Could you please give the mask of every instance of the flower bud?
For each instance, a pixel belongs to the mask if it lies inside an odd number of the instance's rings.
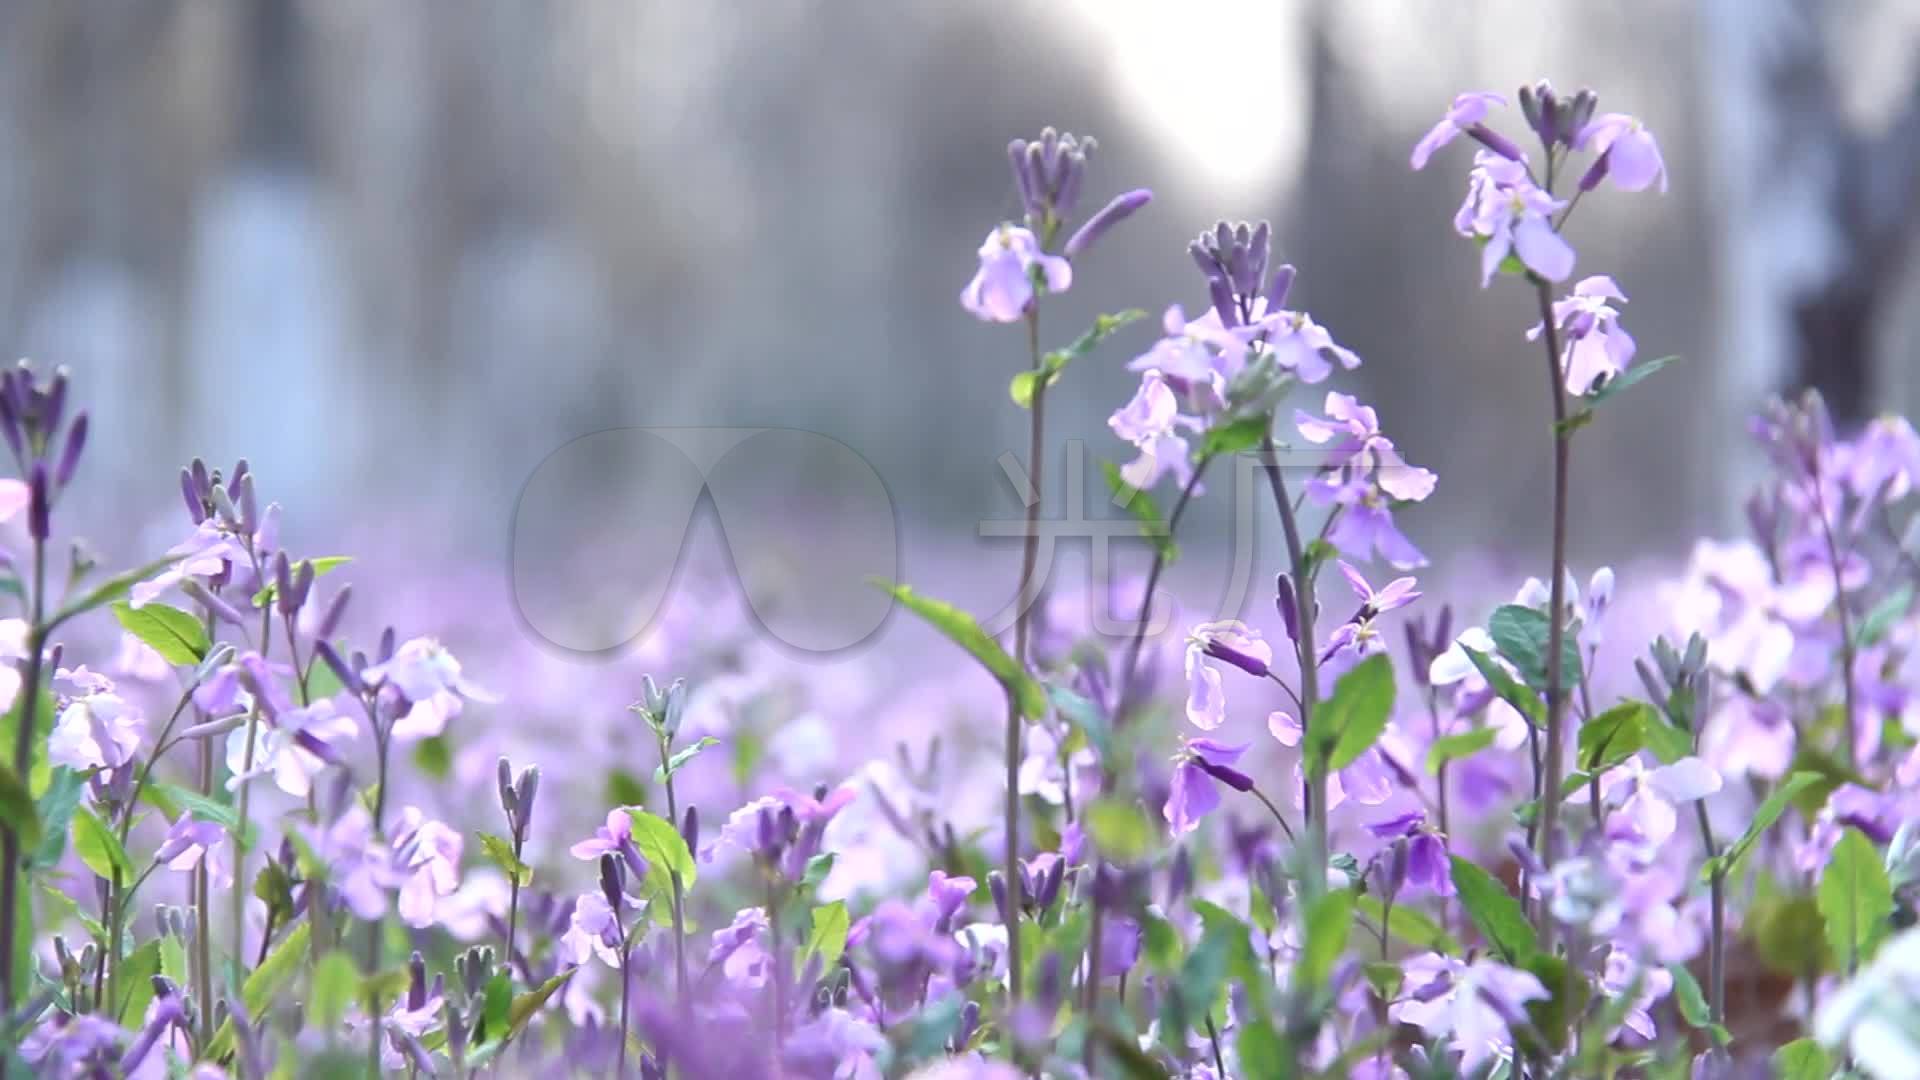
[[[345,585],[333,597],[324,613],[315,633],[316,637],[324,640],[332,637],[337,630],[351,597],[351,585]]]
[[[1068,240],[1062,253],[1069,258],[1075,257],[1087,250],[1113,227],[1149,203],[1153,195],[1148,189],[1137,189],[1116,197],[1086,221]]]
[[[70,428],[55,471],[55,484],[63,489],[70,481],[75,471],[85,444],[89,425],[88,414],[83,411],[77,415],[73,424]]]
[[[517,805],[517,833],[523,837],[530,826],[541,773],[537,765],[530,765],[521,771],[514,792]]]
[[[1291,286],[1296,275],[1296,269],[1290,264],[1284,264],[1273,273],[1267,292],[1267,309],[1270,314],[1284,308]]]
[[[681,830],[683,838],[687,844],[689,851],[698,851],[699,821],[696,808],[690,804],[683,816]]]
[[[44,541],[50,537],[50,480],[44,462],[35,462],[32,467],[29,480],[29,510],[28,525],[29,533],[35,540]]]
[[[1276,607],[1282,619],[1288,637],[1297,643],[1299,636],[1298,614],[1292,581],[1289,574],[1279,573],[1276,580]]]

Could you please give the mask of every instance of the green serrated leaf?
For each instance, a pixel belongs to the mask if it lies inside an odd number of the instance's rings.
[[[804,948],[796,959],[796,972],[802,972],[812,957],[819,956],[822,972],[830,972],[835,968],[844,952],[850,923],[849,913],[843,901],[834,901],[813,909],[811,929]]]
[[[668,874],[677,874],[684,892],[692,889],[697,876],[696,865],[684,838],[674,825],[651,813],[637,808],[629,808],[627,812],[633,822],[632,841],[650,867],[646,887],[650,895],[670,895],[671,885]]]
[[[119,871],[122,881],[130,881],[134,875],[131,860],[117,836],[104,824],[91,808],[82,807],[76,811],[73,821],[73,842],[77,854],[94,874],[104,880],[113,880],[115,871]]]
[[[720,740],[712,736],[705,736],[697,741],[673,753],[663,766],[657,766],[654,772],[654,781],[662,785],[674,774],[705,750],[719,744]]]
[[[1513,664],[1527,684],[1537,690],[1545,688],[1547,681],[1547,653],[1550,642],[1551,627],[1544,612],[1515,604],[1508,604],[1496,609],[1489,618],[1487,630],[1502,656]],[[1569,632],[1561,636],[1561,678],[1563,686],[1577,686],[1581,677],[1581,664],[1577,635]]]
[[[874,579],[874,583],[975,658],[1009,690],[1022,714],[1030,719],[1040,719],[1046,715],[1047,698],[1040,684],[984,630],[972,616],[948,603],[919,595],[911,587]]]
[[[1451,877],[1462,906],[1483,937],[1509,965],[1522,965],[1538,951],[1537,937],[1518,900],[1496,879],[1478,865],[1459,856],[1453,856]]]
[[[516,856],[510,842],[496,835],[481,831],[478,836],[484,855],[523,888],[530,884],[533,876],[533,869]]]
[[[1680,359],[1678,355],[1669,355],[1630,366],[1584,397],[1587,401],[1595,405],[1605,401],[1656,373]]]
[[[1491,746],[1498,734],[1494,728],[1479,728],[1467,732],[1440,737],[1432,742],[1426,758],[1426,769],[1429,775],[1437,775],[1444,763],[1471,756]]]
[[[360,974],[346,951],[335,949],[326,953],[315,966],[312,978],[312,984],[306,1007],[308,1019],[316,1023],[320,1030],[333,1030],[356,1000],[361,983]]]
[[[1836,845],[1821,876],[1817,892],[1817,908],[1825,921],[1828,944],[1849,975],[1867,959],[1889,928],[1894,905],[1891,885],[1877,847],[1857,828],[1847,827]]]
[[[179,666],[195,665],[205,658],[210,647],[210,642],[201,620],[190,613],[163,603],[151,602],[137,609],[123,601],[113,603],[112,609],[119,624],[142,641],[170,663]]]
[[[1310,769],[1335,770],[1347,767],[1373,746],[1386,727],[1394,702],[1395,686],[1391,662],[1385,654],[1376,654],[1362,661],[1339,679],[1331,696],[1314,710],[1306,740],[1306,750]]]

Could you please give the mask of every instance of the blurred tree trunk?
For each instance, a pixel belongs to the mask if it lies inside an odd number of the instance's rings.
[[[1717,292],[1721,409],[1748,412],[1771,390],[1810,386],[1822,390],[1837,422],[1847,426],[1866,420],[1889,389],[1886,364],[1877,361],[1877,329],[1897,297],[1920,203],[1920,90],[1909,89],[1880,131],[1863,131],[1842,107],[1842,83],[1848,78],[1831,39],[1838,20],[1858,17],[1853,5],[1822,5],[1809,0],[1707,0],[1700,40],[1703,51],[1710,167],[1718,171],[1717,227],[1721,274]]]

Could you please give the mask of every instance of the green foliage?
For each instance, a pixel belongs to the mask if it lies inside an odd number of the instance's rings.
[[[32,847],[40,843],[42,821],[34,800],[29,791],[26,781],[8,764],[0,761],[0,822],[19,836],[23,847]]]
[[[51,770],[48,786],[37,802],[35,807],[40,831],[39,845],[32,855],[31,865],[37,869],[55,866],[64,857],[72,819],[85,793],[87,782],[86,774],[62,766]],[[5,816],[6,793],[0,791],[0,816]],[[0,775],[0,788],[5,789],[6,775]]]
[[[1009,393],[1014,403],[1022,408],[1030,408],[1034,397],[1043,388],[1052,384],[1071,363],[1089,354],[1103,341],[1122,328],[1144,317],[1146,312],[1139,309],[1130,309],[1115,313],[1098,315],[1092,327],[1069,345],[1043,354],[1039,368],[1022,371],[1013,377]]]
[[[207,633],[200,619],[187,612],[163,603],[153,602],[137,608],[126,602],[117,602],[111,605],[116,618],[122,627],[145,643],[171,664],[178,666],[196,665],[205,658],[211,646]]]
[[[1515,604],[1509,604],[1496,609],[1489,618],[1487,629],[1501,655],[1513,665],[1527,685],[1537,690],[1544,690],[1547,684],[1547,653],[1552,629],[1546,614],[1541,611]],[[1566,631],[1561,640],[1561,678],[1563,686],[1574,686],[1581,680],[1581,665],[1577,635]]]
[[[972,616],[947,603],[918,595],[911,587],[876,580],[875,584],[893,596],[895,600],[930,624],[976,659],[1008,689],[1022,714],[1030,719],[1041,719],[1046,714],[1047,698],[1040,684],[984,630]]]
[[[1356,899],[1356,910],[1377,926],[1384,921],[1389,934],[1417,949],[1456,954],[1460,948],[1459,944],[1437,921],[1420,909],[1405,904],[1396,904],[1389,913],[1378,898],[1363,894]]]
[[[309,949],[310,924],[302,920],[268,954],[265,960],[248,975],[242,987],[241,997],[248,1014],[258,1021],[304,965]],[[220,1026],[209,1044],[206,1057],[221,1058],[233,1053],[235,1035],[231,1019]]]
[[[443,734],[420,740],[413,749],[413,763],[420,772],[432,780],[441,781],[447,777],[452,765],[452,749],[449,741]]]
[[[1459,856],[1452,856],[1451,875],[1460,903],[1482,936],[1507,964],[1518,967],[1539,950],[1537,937],[1518,900],[1496,879],[1478,865]]]
[[[316,579],[352,561],[351,556],[323,556],[302,561],[312,563]],[[266,585],[255,593],[251,599],[252,606],[259,608],[271,602],[277,593],[277,582],[269,581]],[[296,573],[299,564],[295,564]]]
[[[1442,766],[1451,761],[1469,757],[1491,746],[1497,736],[1497,731],[1489,726],[1465,732],[1441,737],[1433,741],[1426,758],[1426,769],[1429,775],[1438,775]]]
[[[820,959],[822,971],[831,972],[844,953],[850,922],[848,910],[843,901],[834,901],[813,909],[809,934],[804,947],[796,957],[795,973],[804,971],[809,960],[817,955]]]
[[[101,879],[112,881],[117,870],[123,881],[131,880],[133,873],[131,860],[117,836],[90,808],[80,808],[73,818],[73,841],[76,852],[88,868]]]
[[[670,874],[677,874],[683,890],[691,890],[697,875],[696,864],[683,837],[674,825],[655,815],[637,808],[628,808],[627,812],[633,821],[632,840],[650,868],[644,887],[648,897],[671,896]]]
[[[1811,1038],[1801,1038],[1788,1043],[1776,1050],[1770,1060],[1778,1080],[1826,1080],[1833,1075],[1835,1064],[1827,1051]]]
[[[1105,857],[1124,863],[1137,861],[1151,853],[1155,844],[1156,830],[1136,802],[1109,797],[1098,800],[1088,807],[1084,816],[1085,827],[1097,850]]]
[[[1587,772],[1601,772],[1618,764],[1642,750],[1650,750],[1663,763],[1672,763],[1692,752],[1691,739],[1669,723],[1648,703],[1637,701],[1627,701],[1615,706],[1584,724],[1579,733],[1579,764]]]
[[[1866,961],[1889,928],[1894,902],[1891,885],[1876,846],[1856,828],[1847,827],[1835,847],[1818,883],[1817,907],[1824,920],[1828,944],[1836,958],[1850,974]]]
[[[511,843],[505,839],[493,834],[482,832],[478,836],[484,856],[501,869],[512,880],[523,888],[530,884],[534,871],[515,854]]]
[[[360,986],[360,975],[346,951],[336,949],[326,953],[315,966],[307,1006],[311,1019],[323,1030],[330,1030],[344,1017],[349,1007],[355,1002]]]
[[[1170,565],[1178,559],[1178,548],[1173,538],[1171,529],[1157,503],[1149,492],[1130,486],[1121,474],[1120,467],[1111,462],[1101,461],[1101,467],[1104,478],[1116,504],[1129,511],[1139,523],[1140,535],[1151,543],[1163,564]]]
[[[712,736],[705,736],[673,753],[663,766],[656,766],[653,776],[655,783],[664,784],[674,775],[705,750],[719,743],[719,739]]]
[[[1463,644],[1461,647],[1475,667],[1496,694],[1530,720],[1535,727],[1543,726],[1545,719],[1544,708],[1538,695],[1521,684],[1503,667],[1486,654]]]
[[[1317,988],[1325,985],[1335,963],[1346,946],[1353,922],[1354,892],[1348,889],[1334,889],[1324,893],[1310,904],[1305,917],[1305,942],[1293,972],[1303,986]]]
[[[1222,424],[1215,425],[1206,432],[1195,455],[1198,460],[1223,455],[1242,453],[1260,446],[1269,434],[1271,420],[1264,411]]]
[[[1709,880],[1717,874],[1732,876],[1746,856],[1767,830],[1775,824],[1799,791],[1821,780],[1817,774],[1809,772],[1794,772],[1781,782],[1756,810],[1744,833],[1717,857],[1707,861],[1702,870],[1702,880]]]
[[[1345,768],[1372,747],[1384,730],[1392,711],[1395,687],[1391,663],[1386,654],[1377,654],[1362,661],[1339,679],[1331,696],[1313,711],[1304,749],[1310,769],[1323,773],[1327,770]]]

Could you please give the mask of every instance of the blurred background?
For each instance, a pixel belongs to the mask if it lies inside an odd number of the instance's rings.
[[[1460,89],[1512,89],[1542,75],[1642,118],[1662,141],[1672,191],[1590,198],[1571,227],[1582,273],[1612,273],[1632,299],[1625,317],[1645,357],[1684,356],[1579,438],[1573,562],[1680,557],[1694,535],[1734,530],[1749,457],[1742,419],[1773,390],[1818,384],[1845,421],[1920,406],[1912,242],[1920,190],[1920,6],[1901,0],[1638,0],[1622,3],[1275,0],[831,3],[826,0],[501,2],[17,0],[0,6],[0,347],[76,370],[96,420],[87,514],[113,559],[139,556],[128,515],[179,536],[173,474],[185,459],[250,457],[297,539],[403,563],[450,554],[502,566],[520,493],[547,455],[588,432],[632,425],[792,427],[831,436],[871,464],[894,501],[905,577],[939,556],[935,534],[978,546],[977,522],[1020,513],[996,457],[1026,442],[1006,381],[1025,362],[1018,330],[975,323],[955,302],[983,234],[1018,210],[1003,146],[1050,123],[1101,140],[1085,201],[1144,184],[1159,198],[1078,266],[1073,291],[1048,308],[1048,338],[1063,344],[1098,311],[1204,302],[1184,245],[1217,218],[1270,218],[1300,277],[1293,299],[1367,360],[1349,387],[1374,404],[1410,459],[1440,473],[1439,495],[1404,522],[1441,566],[1468,551],[1538,569],[1550,467],[1530,296],[1508,281],[1480,290],[1475,253],[1449,227],[1472,152],[1456,145],[1423,174],[1407,170],[1408,149]],[[1152,340],[1149,322],[1077,368],[1050,408],[1051,431],[1112,459],[1126,451],[1103,426],[1134,384],[1122,364]],[[607,489],[648,490],[611,465],[586,472],[573,507],[588,532]],[[977,576],[1010,582],[1018,554],[1000,540]]]

